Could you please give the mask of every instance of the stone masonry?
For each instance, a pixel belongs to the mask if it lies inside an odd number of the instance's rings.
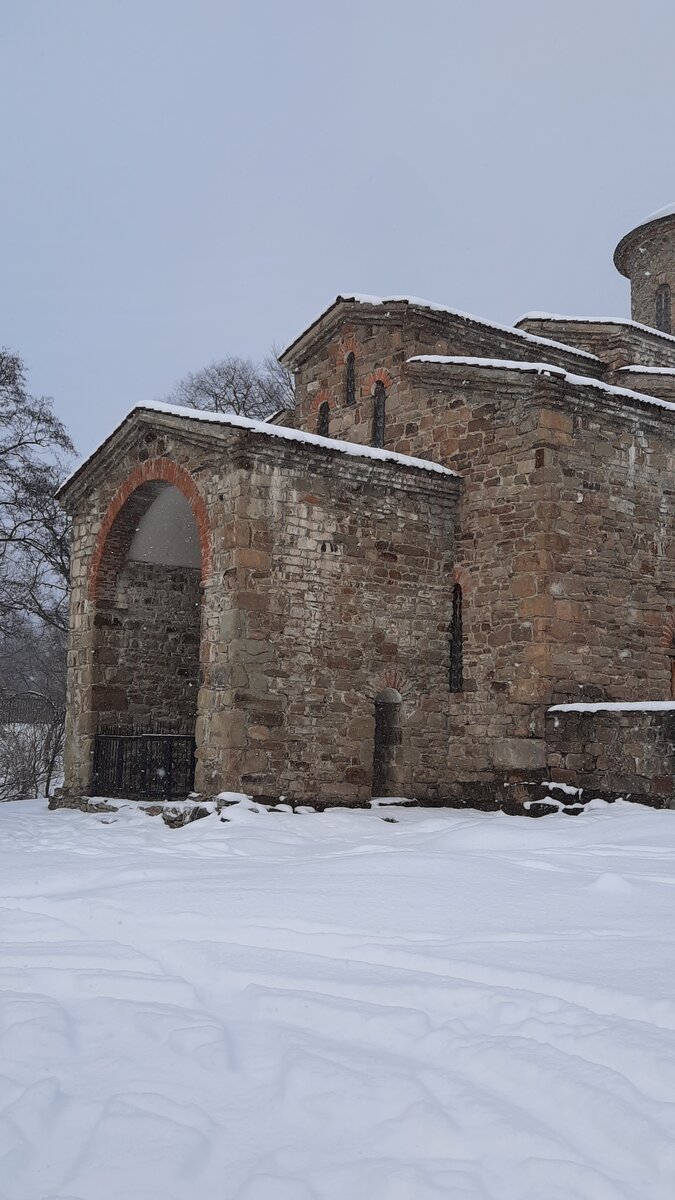
[[[672,727],[667,716],[598,719],[594,728],[570,718],[552,722],[547,710],[559,703],[675,701],[675,337],[653,325],[664,320],[664,293],[645,283],[646,254],[663,288],[675,266],[675,218],[660,217],[620,243],[616,264],[632,276],[634,321],[530,315],[508,328],[416,300],[339,297],[281,357],[295,374],[297,406],[265,428],[201,420],[184,410],[136,409],[63,490],[74,524],[67,789],[77,795],[89,788],[93,738],[106,720],[174,716],[190,721],[190,692],[165,679],[156,652],[164,631],[183,680],[196,679],[196,637],[199,643],[196,788],[208,796],[225,789],[307,803],[365,803],[376,787],[427,802],[460,802],[505,784],[569,780],[574,769],[598,790],[611,791],[619,780],[644,796],[672,797]],[[178,486],[190,503],[202,549],[200,626],[194,620],[196,575],[127,562],[132,531],[164,486]],[[127,653],[139,656],[148,685],[135,684],[125,665]]]
[[[425,355],[420,356],[423,312],[401,302],[382,303],[373,322],[373,305],[344,302],[338,330],[334,330],[337,314],[329,310],[328,346],[322,330],[314,330],[319,344],[290,351],[290,362],[298,361],[299,402],[294,419],[311,425],[316,396],[333,398],[335,436],[368,440],[374,374],[387,383],[386,445],[400,452],[432,457],[462,474],[463,492],[454,577],[463,587],[464,685],[462,694],[447,696],[450,725],[447,771],[450,791],[462,792],[465,783],[490,782],[519,771],[526,775],[547,770],[546,706],[561,700],[579,700],[590,686],[608,699],[661,699],[670,696],[670,661],[663,651],[662,635],[674,611],[675,561],[672,536],[675,411],[627,396],[601,381],[556,367],[519,370],[519,360],[483,359],[474,341],[449,345],[430,344],[440,318],[432,311]],[[335,345],[350,349],[366,371],[351,413],[340,402],[344,352],[330,353]],[[608,375],[609,366],[596,360],[596,375]],[[368,370],[375,357],[383,364],[376,373]],[[675,338],[666,347],[675,352]]]
[[[66,789],[72,794],[85,794],[90,785],[92,742],[103,725],[141,714],[151,722],[165,717],[176,696],[176,662],[189,676],[194,632],[184,571],[177,591],[175,570],[127,562],[128,548],[140,517],[167,484],[182,487],[193,503],[202,544],[199,689],[196,706],[197,790],[208,795],[233,789],[275,800],[284,794],[295,802],[366,803],[372,792],[376,696],[388,687],[399,692],[404,719],[401,749],[389,787],[425,800],[438,797],[447,747],[448,610],[443,600],[452,574],[458,479],[393,459],[351,456],[326,446],[148,410],[136,410],[99,455],[66,488],[74,516],[72,612]],[[126,651],[141,652],[143,671],[155,654],[147,686],[136,687],[127,668]],[[188,641],[178,659],[170,642],[159,652],[161,620],[175,632],[182,624]],[[150,589],[160,600],[147,629],[139,630],[139,606],[144,607]],[[178,702],[176,717],[187,714]]]
[[[591,796],[601,778],[604,790],[611,795],[621,794],[639,796],[658,807],[672,795],[672,782],[675,771],[675,712],[646,710],[640,711],[625,711],[608,708],[596,710],[589,703],[584,710],[551,711],[547,717],[547,742],[550,768],[561,782],[586,790]]]
[[[200,609],[201,598],[199,569],[153,564],[128,560],[119,574],[111,608],[99,610],[96,621],[97,695],[98,727],[115,726],[140,729],[152,726],[192,730],[195,725],[199,682]],[[167,672],[167,661],[171,662],[171,670]]]

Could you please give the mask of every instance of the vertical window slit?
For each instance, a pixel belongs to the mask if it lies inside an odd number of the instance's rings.
[[[330,407],[328,402],[324,400],[318,408],[317,430],[317,434],[325,437],[329,437],[330,421]]]
[[[356,385],[355,362],[355,354],[351,352],[347,355],[345,371],[345,404],[348,406],[356,404]]]
[[[671,312],[671,291],[668,284],[661,284],[658,289],[656,295],[655,327],[661,331],[667,333],[672,333]]]
[[[452,601],[452,614],[450,632],[450,654],[449,687],[450,692],[463,692],[463,646],[462,611],[463,601],[461,584],[456,583],[453,588]]]
[[[371,444],[375,447],[383,448],[385,444],[385,417],[386,395],[384,384],[380,381],[375,384],[373,410],[373,420]]]

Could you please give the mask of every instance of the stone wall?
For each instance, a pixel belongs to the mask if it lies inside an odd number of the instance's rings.
[[[197,788],[207,795],[225,789],[312,803],[362,803],[371,795],[376,694],[390,687],[402,695],[400,742],[391,760],[401,793],[428,801],[456,798],[468,786],[542,777],[550,766],[544,711],[552,702],[584,699],[659,700],[669,697],[675,604],[673,413],[542,371],[409,361],[414,354],[456,354],[526,359],[546,352],[537,344],[456,316],[394,304],[350,308],[321,325],[299,355],[297,424],[313,432],[320,403],[331,404],[330,434],[360,443],[370,442],[375,383],[383,383],[387,396],[385,448],[446,464],[461,473],[462,492],[457,526],[458,481],[452,477],[345,454],[333,449],[157,413],[133,416],[70,491],[74,528],[67,785],[86,791],[95,721],[111,707],[96,651],[98,632],[109,616],[132,532],[162,481],[174,483],[188,496],[202,539],[202,613],[197,733]],[[463,605],[463,684],[450,691],[449,652],[453,589],[460,587]],[[547,346],[562,367],[602,371],[602,364]],[[343,390],[347,354],[356,355],[356,402],[349,405]]]
[[[550,595],[542,631],[551,647],[548,662],[552,701],[579,700],[582,688],[592,684],[607,701],[662,700],[670,699],[671,663],[665,647],[675,608],[675,492],[671,483],[675,474],[675,413],[648,405],[632,405],[606,393],[566,386],[554,406],[560,420],[560,441],[551,470],[557,474],[558,496],[555,513],[557,548],[550,580]]]
[[[168,730],[192,732],[196,718],[199,677],[200,606],[199,569],[127,561],[118,578],[113,604],[98,612],[96,620],[95,683],[97,687],[99,727],[112,724],[124,727],[147,727],[160,725]]]
[[[376,695],[388,686],[402,692],[401,744],[396,781],[402,794],[428,800],[443,790],[447,749],[448,642],[450,614],[446,599],[452,570],[457,483],[448,477],[398,471],[387,465],[347,458],[330,461],[292,443],[246,461],[234,522],[225,533],[231,545],[230,590],[221,589],[220,648],[225,686],[204,698],[199,735],[203,789],[211,793],[236,782],[245,792],[277,799],[280,794],[306,803],[364,803],[372,793]]]
[[[671,660],[665,649],[675,610],[675,493],[667,482],[675,477],[675,414],[647,404],[633,404],[599,389],[571,385],[561,377],[433,364],[410,364],[395,430],[406,427],[413,412],[418,418],[417,434],[392,441],[392,448],[428,454],[460,471],[464,482],[455,570],[464,588],[465,696],[452,698],[454,762],[463,780],[481,777],[476,774],[543,767],[542,706],[556,701],[584,699],[586,687],[607,700],[665,700],[671,696]]]
[[[450,791],[461,792],[462,785],[532,774],[545,769],[544,711],[551,698],[552,681],[548,661],[546,618],[558,539],[560,469],[556,460],[569,417],[552,410],[548,399],[561,391],[561,378],[532,373],[430,363],[402,364],[388,391],[387,447],[402,453],[431,457],[456,469],[462,475],[463,487],[453,580],[463,588],[463,691],[445,695],[449,734],[445,772]],[[350,437],[367,440],[367,422],[353,425]],[[452,603],[449,587],[445,605]]]
[[[384,352],[374,328],[372,338],[386,368],[366,357],[363,367],[367,393],[370,379],[388,374],[386,447],[396,451],[435,459],[459,471],[464,481],[454,575],[464,590],[464,690],[448,697],[450,729],[448,772],[461,783],[544,769],[546,761],[543,715],[547,703],[584,698],[589,687],[604,699],[665,699],[670,695],[670,661],[663,648],[665,632],[675,606],[675,551],[672,540],[674,496],[666,481],[673,478],[673,416],[669,412],[586,386],[575,386],[560,376],[456,364],[395,362],[392,350]],[[350,416],[338,407],[333,427],[336,434],[367,442],[372,401],[365,398]],[[333,378],[332,386],[319,392],[336,397],[341,372],[328,376],[329,363],[341,357],[344,329],[336,338],[339,354],[321,345],[312,368],[318,379]],[[356,343],[361,353],[368,353],[368,337]],[[393,330],[391,344],[399,345],[399,331]]]
[[[179,486],[190,499],[202,542],[200,684],[197,706],[197,789],[209,795],[225,789],[320,804],[366,802],[371,794],[376,695],[388,686],[401,691],[401,755],[396,757],[402,792],[424,799],[438,796],[443,786],[447,741],[449,594],[459,481],[449,474],[438,474],[228,427],[155,413],[135,416],[90,468],[70,485],[68,499],[74,514],[66,788],[71,795],[86,793],[90,781],[92,744],[100,716],[119,712],[120,675],[99,654],[106,645],[112,653],[139,651],[137,621],[124,630],[114,626],[124,596],[131,612],[142,612],[144,591],[158,583],[157,567],[124,566],[132,534],[163,481]],[[165,673],[148,663],[158,703],[168,709],[175,705],[174,655],[162,655]],[[149,699],[145,690],[136,694],[131,671],[123,675],[124,699],[131,711],[140,711]],[[172,621],[187,630],[191,593],[185,580]],[[160,612],[147,642],[155,645],[163,620]],[[192,664],[192,648],[182,661]]]
[[[558,414],[549,412],[548,401],[553,379],[535,374],[416,363],[409,369],[406,402],[399,425],[406,425],[409,413],[418,413],[418,432],[414,435],[411,453],[427,452],[458,469],[464,481],[457,542],[455,577],[463,589],[464,680],[462,693],[448,696],[450,727],[448,773],[459,795],[465,783],[535,776],[545,765],[543,714],[550,687],[545,670],[547,649],[538,620],[548,592],[554,553],[552,539],[556,521],[556,482],[549,469],[560,438]]]
[[[548,755],[548,772],[551,780],[593,791],[616,795],[627,795],[657,804],[675,800],[675,709],[663,711],[561,711],[548,713],[546,724]]]

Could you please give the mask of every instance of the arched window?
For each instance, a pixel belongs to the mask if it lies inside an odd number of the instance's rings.
[[[329,437],[330,419],[330,407],[328,402],[324,400],[319,407],[318,411],[317,430],[317,434],[325,437]]]
[[[661,284],[657,290],[656,296],[655,327],[663,332],[668,333],[672,333],[671,314],[671,291],[668,284]]]
[[[449,688],[450,692],[463,692],[463,641],[462,618],[462,589],[460,584],[454,583],[452,599],[452,615],[450,633],[450,649]]]
[[[356,384],[355,361],[355,354],[350,351],[346,358],[345,369],[345,404],[348,406],[356,404]]]
[[[379,380],[375,385],[374,395],[373,418],[371,444],[375,447],[384,447],[385,443],[385,417],[386,395],[384,384]]]

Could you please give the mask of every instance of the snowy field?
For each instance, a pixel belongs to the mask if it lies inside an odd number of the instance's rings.
[[[507,1200],[674,1200],[675,1177],[675,812],[595,803],[579,818],[555,816],[536,821],[489,814],[404,809],[299,815],[231,809],[224,824],[215,815],[178,831],[128,809],[110,816],[48,811],[41,801],[0,805],[0,1060],[0,1195],[3,1200]]]

